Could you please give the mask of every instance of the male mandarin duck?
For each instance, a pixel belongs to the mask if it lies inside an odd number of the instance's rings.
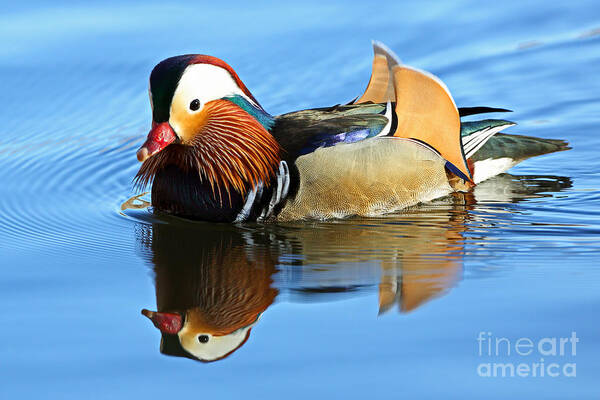
[[[230,222],[341,218],[351,216],[374,216],[392,212],[457,191],[466,191],[481,181],[505,171],[529,157],[569,149],[564,141],[498,133],[515,123],[492,119],[468,122],[461,121],[461,117],[488,112],[499,112],[508,110],[486,107],[458,108],[445,84],[432,74],[404,65],[385,45],[375,42],[372,74],[365,93],[349,104],[298,111],[276,116],[267,113],[229,65],[217,58],[204,55],[186,55],[169,58],[159,63],[151,72],[149,88],[153,120],[149,136],[136,155],[143,163],[136,177],[136,184],[144,186],[152,182],[152,204],[155,210],[191,219]]]

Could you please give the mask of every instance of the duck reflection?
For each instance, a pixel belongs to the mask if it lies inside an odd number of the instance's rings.
[[[321,301],[376,291],[378,295],[378,312],[383,313],[396,305],[401,312],[409,312],[450,290],[462,277],[462,262],[465,251],[465,233],[475,224],[479,230],[486,224],[474,210],[489,201],[510,203],[529,198],[544,196],[571,186],[569,178],[551,177],[518,177],[503,175],[477,186],[474,192],[454,196],[409,210],[391,218],[367,219],[312,223],[237,226],[221,224],[195,223],[169,218],[138,225],[138,240],[155,273],[157,311],[141,310],[161,332],[160,353],[208,362],[222,359],[232,354],[244,344],[264,311],[283,293],[287,301]]]
[[[175,222],[170,224],[158,223],[146,227],[142,234],[144,244],[150,249],[155,273],[157,312],[142,310],[143,314],[148,317],[162,333],[160,352],[170,355],[183,356],[203,361],[214,361],[226,357],[242,345],[248,338],[252,329],[262,313],[274,300],[278,292],[272,285],[272,276],[276,270],[276,255],[259,242],[270,238],[255,234],[256,245],[249,247],[251,233],[224,226]]]

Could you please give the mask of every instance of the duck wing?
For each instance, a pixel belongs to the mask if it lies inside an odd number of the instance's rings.
[[[271,132],[284,151],[283,158],[289,161],[294,161],[297,157],[311,153],[317,149],[331,147],[341,144],[355,143],[367,139],[388,135],[391,129],[393,105],[389,104],[369,104],[337,105],[332,107],[303,110],[281,115],[275,118],[275,124]]]

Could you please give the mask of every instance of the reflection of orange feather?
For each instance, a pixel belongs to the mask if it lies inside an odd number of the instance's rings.
[[[154,224],[150,231],[150,243],[156,276],[157,303],[159,311],[171,311],[186,312],[185,324],[193,332],[203,332],[218,336],[230,334],[236,330],[250,325],[255,322],[260,314],[271,305],[278,293],[277,289],[272,287],[273,281],[272,276],[276,270],[277,253],[273,254],[271,248],[262,246],[249,247],[240,231],[223,229],[203,229],[193,226],[184,228],[165,224]]]
[[[193,332],[208,332],[216,336],[228,335],[236,330],[250,325],[256,321],[259,315],[271,305],[278,293],[277,289],[272,287],[273,281],[272,276],[276,270],[277,254],[272,254],[270,248],[261,246],[249,247],[246,241],[238,231],[227,231],[221,232],[213,231],[212,246],[208,247],[205,239],[202,248],[192,253],[201,273],[198,280],[192,284],[197,301],[195,307],[187,309],[186,318]],[[190,236],[190,245],[197,247],[194,236]]]

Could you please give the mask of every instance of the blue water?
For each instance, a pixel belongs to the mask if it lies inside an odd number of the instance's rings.
[[[598,399],[599,362],[600,250],[600,110],[600,7],[595,0],[558,4],[546,1],[463,2],[370,2],[222,3],[50,2],[2,3],[0,14],[0,263],[0,398],[235,398],[491,398]],[[501,176],[480,185],[471,195],[442,199],[387,218],[240,227],[190,223],[154,217],[148,209],[120,208],[133,195],[132,179],[139,167],[134,154],[151,126],[147,90],[148,73],[158,61],[176,54],[203,53],[219,56],[232,65],[263,106],[273,114],[348,101],[360,94],[368,82],[371,64],[370,39],[380,40],[396,51],[405,63],[434,72],[446,82],[459,106],[491,105],[515,110],[508,118],[520,123],[508,132],[570,141],[572,150],[530,159]],[[158,300],[198,305],[188,298],[209,289],[231,296],[254,291],[274,289],[246,343],[225,359],[207,364],[159,353],[160,333],[139,311],[144,308],[156,310]],[[495,338],[542,340],[577,335],[576,355],[568,344],[566,355],[508,354],[479,355],[479,335]],[[539,363],[576,364],[576,377],[480,377],[477,371],[481,363]],[[212,273],[222,274],[220,280],[204,279]]]

